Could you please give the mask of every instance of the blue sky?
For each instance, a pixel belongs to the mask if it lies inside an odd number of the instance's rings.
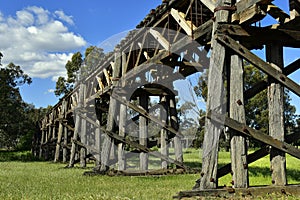
[[[24,100],[29,103],[33,103],[36,107],[45,107],[48,105],[53,105],[58,101],[53,92],[55,85],[55,81],[58,76],[64,76],[66,72],[64,66],[67,60],[71,58],[72,54],[78,51],[84,52],[87,47],[91,45],[98,45],[112,36],[134,28],[149,12],[151,8],[155,8],[163,1],[159,0],[113,0],[109,1],[91,0],[86,1],[72,0],[12,0],[8,1],[4,0],[0,0],[0,50],[4,55],[2,62],[4,65],[11,62],[21,66],[33,79],[33,83],[29,86],[22,86],[21,93]],[[299,57],[299,50],[289,49],[285,51],[287,65]],[[288,12],[288,1],[277,0],[273,2]],[[299,83],[300,74],[296,73],[290,76]],[[293,103],[298,104],[299,98],[293,96]],[[267,19],[265,23],[276,23]],[[264,58],[264,52],[258,54]]]

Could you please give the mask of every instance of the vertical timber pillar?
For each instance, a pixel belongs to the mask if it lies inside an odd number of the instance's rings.
[[[46,127],[45,121],[43,121],[42,128],[43,126],[42,130],[41,134],[42,132],[40,143],[39,158],[42,158],[43,152],[43,144],[46,137],[47,130]]]
[[[61,107],[61,109],[59,115],[59,126],[57,140],[55,154],[54,162],[58,162],[59,160],[60,152],[61,142],[63,131],[63,120],[65,109],[65,100],[63,100]]]
[[[126,131],[127,113],[127,106],[121,103],[120,108],[119,129],[119,134],[121,137],[125,137],[126,135]],[[126,168],[126,163],[125,148],[125,144],[121,142],[118,145],[118,170],[125,170]],[[122,60],[121,62],[122,72],[122,77],[125,77],[126,72],[127,58],[126,54],[123,51],[121,56]],[[126,82],[126,80],[121,79],[121,82],[118,83],[121,84],[122,89],[125,86]],[[121,97],[125,100],[126,100],[126,97],[125,96]]]
[[[97,151],[98,152],[95,152],[96,163],[94,164],[97,166],[99,166],[101,162],[101,155],[100,157],[101,151],[101,137],[100,122],[99,120],[96,120],[96,124],[99,125],[95,127],[95,147]]]
[[[67,161],[67,155],[68,149],[67,151],[68,139],[68,128],[66,127],[64,127],[64,135],[63,146],[64,144],[63,149],[63,163],[66,163]]]
[[[280,141],[284,141],[284,89],[282,85],[275,81],[270,78],[269,77],[268,98],[269,120],[269,134],[274,138]],[[272,179],[272,183],[275,185],[287,185],[286,170],[286,164],[285,153],[281,152],[274,148],[272,148],[270,154],[271,165]],[[266,50],[267,62],[270,62],[275,67],[279,69],[277,70],[282,70],[284,64],[283,61],[283,46],[276,44],[266,45]]]
[[[139,143],[144,146],[147,147],[148,131],[148,119],[145,117],[141,115],[139,117]],[[140,170],[148,170],[148,153],[142,152],[140,154]],[[147,95],[146,94],[142,94],[139,98],[139,102],[140,106],[148,112],[148,106],[149,100]]]
[[[163,128],[162,127],[160,134],[162,135],[160,136],[161,142],[160,140],[161,146],[161,154],[168,157],[169,155],[168,143],[167,132],[168,131]],[[167,102],[167,98],[166,96],[162,96],[160,102],[162,105],[161,109],[160,110],[160,117],[162,122],[167,125],[168,121],[168,113]],[[161,162],[161,168],[163,169],[167,169],[168,167],[168,163],[167,161],[162,159]]]
[[[170,121],[171,127],[177,131],[179,130],[179,126],[177,113],[176,106],[175,96],[173,95],[171,95],[169,99],[170,119]],[[182,144],[181,137],[178,135],[177,134],[174,138],[174,144],[175,160],[178,162],[183,163],[183,159]]]
[[[75,126],[73,136],[73,138],[71,138],[72,143],[70,156],[69,167],[74,167],[75,156],[76,152],[76,145],[75,141],[77,140],[79,133],[80,129],[80,125],[81,121],[80,114],[79,112],[81,112],[80,110],[82,107],[82,105],[84,97],[84,86],[81,82],[79,90],[79,95],[78,104],[75,111]]]
[[[81,128],[80,135],[81,143],[85,145],[86,146],[87,142],[87,123],[85,117],[87,117],[86,111],[82,111],[85,112],[81,114],[83,114],[84,117],[82,119],[81,117]],[[80,149],[80,166],[82,167],[86,167],[86,161],[87,149],[85,148],[87,147],[81,146]],[[83,93],[82,104],[81,104],[84,109],[86,108],[86,104],[85,102],[86,96],[86,92],[87,90],[85,85],[83,83],[82,87]]]
[[[107,171],[109,168],[109,159],[111,154],[115,153],[110,151],[115,149],[112,147],[113,143],[113,139],[105,133],[103,145],[101,153],[101,164],[100,171],[103,172]],[[110,99],[109,103],[109,107],[107,119],[107,125],[106,130],[108,131],[115,132],[116,128],[116,121],[120,105],[118,101],[111,96]],[[113,65],[112,76],[113,81],[112,82],[115,87],[117,85],[121,70],[121,58],[120,51],[117,47],[115,50],[115,61]]]
[[[230,88],[229,107],[230,105],[229,112],[230,118],[234,119],[242,123],[246,123],[244,104],[243,87],[244,89],[243,78],[243,62],[242,58],[237,55],[231,55],[230,78]],[[233,174],[232,177],[233,186],[236,188],[247,188],[249,185],[248,173],[247,150],[247,145],[245,137],[241,136],[232,130],[231,147],[231,165]]]
[[[215,20],[213,25],[212,38],[211,52],[209,69],[208,76],[208,84],[207,107],[207,112],[213,111],[219,114],[223,114],[226,112],[225,107],[226,103],[225,97],[224,80],[223,76],[225,65],[225,49],[222,45],[218,43],[214,36],[219,22],[228,22],[230,19],[229,11],[225,10],[219,10],[215,12]],[[205,126],[205,130],[203,146],[202,165],[202,169],[199,187],[199,189],[213,189],[218,186],[217,173],[219,138],[222,129],[221,125],[212,123],[210,120],[206,119]],[[217,6],[229,6],[232,0],[227,0],[225,4],[225,0],[220,0]]]

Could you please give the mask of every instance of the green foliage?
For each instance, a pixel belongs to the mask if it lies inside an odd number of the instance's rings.
[[[19,87],[24,84],[31,84],[31,79],[28,75],[24,73],[20,67],[11,63],[5,67],[0,69],[0,131],[0,145],[5,146],[8,148],[12,148],[16,146],[18,141],[20,137],[24,135],[24,129],[28,129],[27,124],[26,109],[28,109],[28,105],[23,101],[19,91]]]
[[[58,96],[66,94],[69,92],[71,92],[74,88],[76,81],[84,79],[84,78],[94,70],[95,70],[98,65],[103,59],[105,54],[104,55],[103,49],[99,48],[95,46],[91,46],[86,49],[84,56],[85,56],[84,60],[81,52],[77,52],[72,56],[71,60],[68,61],[65,66],[67,73],[67,79],[63,77],[59,77],[56,83],[56,86],[55,95]]]

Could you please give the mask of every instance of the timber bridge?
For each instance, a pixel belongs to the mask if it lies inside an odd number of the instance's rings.
[[[139,170],[143,172],[148,170],[149,154],[161,160],[161,168],[166,170],[171,163],[179,168],[187,168],[184,164],[178,115],[176,108],[176,91],[173,87],[173,82],[204,70],[208,70],[208,89],[202,168],[194,190],[179,192],[178,198],[207,195],[228,196],[235,194],[251,195],[275,192],[300,195],[300,185],[287,185],[285,153],[300,159],[300,150],[288,143],[299,139],[300,133],[285,135],[283,96],[285,88],[299,96],[300,86],[288,76],[300,68],[299,59],[284,67],[283,47],[300,48],[300,0],[282,1],[289,5],[289,14],[274,4],[272,0],[163,0],[162,5],[150,11],[146,18],[115,47],[114,51],[106,55],[96,66],[94,70],[77,83],[73,91],[62,98],[41,121],[41,131],[34,141],[33,151],[36,156],[66,162],[70,168],[78,161],[82,167],[86,165],[87,159],[93,157],[96,164],[95,170],[100,173],[108,170],[109,166],[116,164],[119,171],[124,171],[128,168],[126,162],[132,150],[139,154]],[[261,91],[268,89],[269,135],[267,135],[246,125],[245,114],[245,103]],[[248,165],[270,153],[271,162],[272,186],[250,188],[249,181]],[[231,134],[231,163],[218,169],[218,158],[219,136],[225,126]],[[269,78],[257,82],[253,87],[246,90],[243,85],[243,64],[245,60],[266,74]],[[232,174],[232,189],[222,189],[218,188],[218,179],[228,173]],[[248,155],[246,138],[252,138],[265,144],[260,149]],[[158,110],[163,111],[157,116],[152,115],[149,99],[150,95],[159,98]],[[148,124],[150,121],[155,123],[160,130],[158,134],[150,137]],[[262,27],[259,22],[267,16],[277,20],[274,24]],[[252,49],[264,49],[266,56],[265,60],[254,54]],[[171,141],[174,145],[175,159],[169,156],[168,145]],[[136,125],[134,132],[128,127],[131,123]],[[159,146],[160,151],[152,151],[151,147]],[[127,137],[132,131],[135,135],[134,139]]]

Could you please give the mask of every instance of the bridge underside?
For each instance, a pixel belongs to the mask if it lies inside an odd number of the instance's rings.
[[[160,158],[161,169],[167,169],[172,163],[179,168],[188,169],[183,160],[182,136],[176,105],[177,91],[174,87],[174,82],[185,78],[199,72],[208,71],[208,92],[202,166],[200,177],[193,191],[180,192],[178,198],[211,194],[216,192],[222,196],[224,192],[232,194],[236,192],[251,194],[256,193],[249,186],[248,165],[270,153],[271,157],[272,189],[263,188],[256,191],[277,190],[282,193],[295,191],[287,185],[285,158],[285,152],[300,159],[300,150],[288,143],[297,140],[300,134],[286,135],[283,117],[284,110],[283,99],[284,87],[299,96],[300,86],[288,76],[299,69],[299,59],[284,67],[283,47],[300,48],[300,0],[290,0],[290,14],[286,13],[269,0],[241,0],[237,2],[229,0],[225,1],[203,0],[173,0],[166,1],[148,14],[145,19],[116,46],[113,52],[109,53],[95,65],[90,73],[84,75],[71,93],[63,97],[43,119],[40,136],[35,142],[34,151],[36,155],[57,161],[69,162],[69,167],[73,167],[78,159],[84,168],[88,157],[92,156],[96,161],[95,171],[104,172],[116,162],[119,171],[127,170],[128,166],[126,162],[133,152],[138,153],[139,170],[149,170],[149,156]],[[268,90],[269,136],[246,125],[244,107],[248,100],[266,88]],[[231,136],[231,163],[218,169],[218,153],[219,135],[226,126]],[[244,90],[243,66],[246,61],[266,74],[268,78],[257,83],[251,88]],[[246,138],[253,138],[264,143],[263,147],[248,156]],[[228,173],[232,174],[232,187],[228,189],[218,190],[218,179]],[[268,15],[279,23],[263,27],[253,26]],[[254,54],[252,49],[264,49],[266,53],[266,61]],[[171,158],[168,147],[171,142],[173,144],[175,156]],[[151,105],[149,101],[152,96],[160,100],[156,105]],[[155,123],[155,132],[148,123]],[[160,151],[153,151],[154,146],[159,147]],[[290,186],[298,191],[299,186]]]

